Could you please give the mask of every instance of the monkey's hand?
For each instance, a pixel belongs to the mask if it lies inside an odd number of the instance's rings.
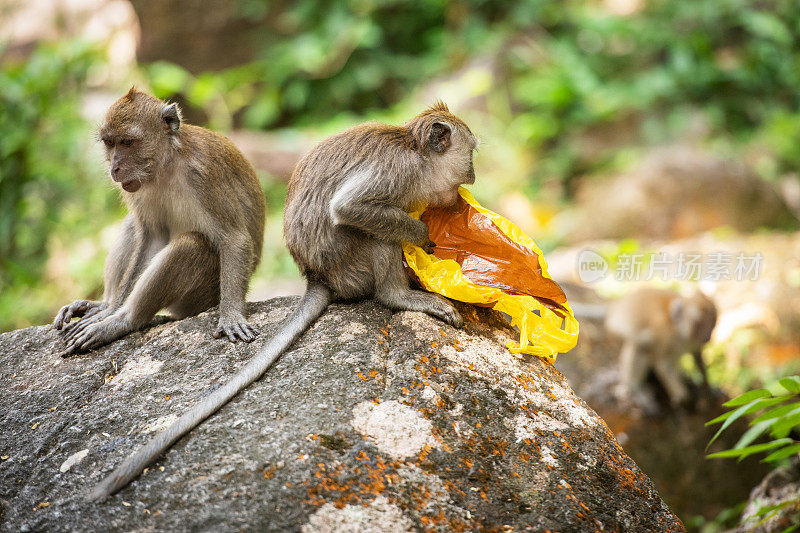
[[[410,242],[424,249],[428,253],[432,253],[428,250],[435,244],[429,238],[429,228],[424,222],[408,217],[413,224],[413,237]]]
[[[428,239],[426,243],[422,246],[421,246],[425,253],[429,254],[433,254],[434,252],[434,248],[436,245],[434,242]]]
[[[260,333],[258,329],[248,323],[244,317],[240,314],[237,316],[230,316],[222,315],[219,320],[217,329],[213,333],[214,338],[219,338],[225,335],[230,342],[236,343],[240,340],[247,342],[252,342]]]
[[[67,347],[60,355],[65,358],[77,353],[98,348],[115,340],[135,330],[125,318],[113,313],[111,316],[99,321],[92,320],[78,325],[83,326],[77,333],[69,332],[70,337],[65,339]]]
[[[63,307],[56,316],[53,324],[56,330],[60,330],[74,317],[81,317],[88,318],[95,315],[108,307],[107,303],[103,302],[84,300],[77,300],[70,304]]]

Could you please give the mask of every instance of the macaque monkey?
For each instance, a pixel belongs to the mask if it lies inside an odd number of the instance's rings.
[[[360,125],[322,141],[300,160],[290,181],[284,216],[284,230],[288,248],[307,281],[307,289],[298,306],[277,335],[268,341],[260,353],[226,383],[188,411],[171,426],[129,457],[90,494],[89,499],[100,500],[122,488],[171,445],[260,376],[325,310],[334,299],[351,300],[373,297],[391,310],[423,311],[456,327],[462,326],[461,316],[449,301],[436,295],[411,289],[403,265],[401,244],[407,241],[430,249],[428,228],[424,223],[409,216],[408,212],[417,204],[450,205],[457,201],[459,185],[474,183],[473,153],[478,142],[464,122],[450,112],[444,104],[438,103],[400,127],[373,123]]]
[[[716,305],[700,291],[688,298],[669,290],[650,288],[643,288],[630,293],[609,305],[605,317],[605,328],[622,339],[623,344],[619,361],[619,379],[617,395],[623,399],[641,400],[644,384],[648,373],[651,369],[664,388],[673,407],[681,406],[690,397],[678,364],[681,356],[686,353],[691,353],[702,376],[704,388],[708,388],[706,368],[702,358],[702,348],[709,340],[717,319]]]
[[[244,306],[249,280],[260,260],[265,220],[265,199],[252,166],[229,140],[203,128],[182,123],[179,108],[133,88],[110,107],[99,130],[99,138],[103,141],[111,178],[121,185],[123,198],[129,209],[120,233],[106,259],[104,277],[104,295],[102,301],[79,300],[63,307],[55,318],[54,327],[62,331],[72,318],[84,317],[65,331],[66,348],[62,356],[100,347],[148,324],[159,310],[166,309],[177,318],[192,316],[219,304],[219,320],[214,337],[224,336],[232,342],[253,340],[259,332],[244,318]]]

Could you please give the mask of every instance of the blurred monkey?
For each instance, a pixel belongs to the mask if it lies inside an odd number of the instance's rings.
[[[689,297],[684,297],[671,290],[651,288],[642,288],[634,291],[610,304],[605,317],[605,326],[607,330],[621,339],[623,343],[619,359],[619,380],[616,392],[621,399],[636,399],[640,396],[648,373],[651,369],[667,393],[671,406],[676,407],[686,404],[690,395],[679,367],[679,358],[686,353],[691,353],[702,376],[704,389],[708,389],[707,371],[702,358],[702,348],[709,341],[717,319],[717,310],[713,301],[699,291]]]

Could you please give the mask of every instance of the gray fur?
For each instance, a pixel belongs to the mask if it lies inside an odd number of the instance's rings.
[[[157,435],[147,444],[131,455],[107,477],[93,488],[86,500],[101,501],[118,491],[139,475],[147,465],[151,463],[183,436],[223,406],[239,392],[261,376],[296,339],[322,314],[329,304],[331,296],[327,288],[321,285],[310,284],[300,304],[278,334],[269,340],[263,349],[228,381],[185,413],[168,428]]]
[[[441,107],[426,111],[401,128],[367,123],[323,141],[300,161],[290,182],[285,213],[285,234],[290,251],[308,282],[306,293],[292,316],[261,352],[220,389],[191,409],[170,427],[128,458],[90,493],[89,500],[101,500],[123,487],[182,436],[220,408],[241,390],[264,373],[277,358],[322,314],[334,297],[352,299],[374,297],[389,308],[427,312],[457,327],[462,324],[461,316],[448,301],[435,295],[410,289],[408,278],[403,268],[401,244],[406,241],[428,246],[428,227],[406,213],[417,202],[436,203],[454,199],[458,185],[473,182],[472,154],[477,142],[465,124]],[[226,257],[224,253],[220,255],[224,306],[225,285],[237,282],[226,278]],[[238,240],[236,246],[246,246],[245,240]]]

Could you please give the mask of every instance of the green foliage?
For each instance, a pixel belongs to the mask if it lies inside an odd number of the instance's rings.
[[[800,425],[800,376],[791,376],[780,379],[769,387],[749,391],[725,403],[731,410],[710,421],[705,425],[723,424],[709,442],[709,446],[735,421],[744,416],[755,416],[750,422],[750,427],[741,437],[732,449],[709,454],[708,458],[736,458],[740,461],[751,455],[769,452],[762,462],[774,463],[800,453],[800,442],[794,438],[793,433]],[[768,436],[770,441],[752,444],[762,436]]]
[[[693,517],[686,522],[687,530],[702,533],[720,533],[724,531],[729,531],[736,527],[742,512],[745,509],[746,501],[729,508],[724,509],[711,519],[707,519],[699,515]]]
[[[798,46],[799,26],[788,26],[783,22],[795,20],[793,3],[784,1],[759,2],[748,0],[701,0],[690,2],[652,1],[640,12],[626,18],[574,3],[534,30],[542,44],[537,65],[531,68],[531,60],[523,56],[512,58],[511,90],[521,114],[511,123],[518,133],[546,153],[536,175],[566,180],[604,164],[603,160],[585,161],[574,153],[576,138],[590,128],[607,124],[615,127],[631,120],[645,141],[654,142],[681,133],[696,116],[707,122],[712,134],[748,137],[772,114],[782,115],[780,110],[795,110],[800,102],[800,72],[795,66],[800,59]]]
[[[27,289],[38,284],[42,278],[49,238],[53,230],[65,223],[71,229],[76,222],[89,220],[94,209],[105,211],[108,206],[101,201],[87,209],[79,206],[108,196],[91,192],[90,179],[95,173],[87,160],[87,143],[92,140],[89,127],[79,114],[79,92],[91,67],[99,57],[94,49],[78,42],[39,47],[26,61],[19,63],[4,62],[0,67],[0,210],[0,330],[18,322],[19,318],[42,311],[37,300],[29,294],[25,309],[18,308]]]
[[[707,426],[723,422],[720,428],[709,442],[709,446],[736,420],[745,416],[752,417],[749,428],[731,449],[709,454],[708,458],[735,458],[739,461],[756,454],[767,454],[761,461],[777,466],[800,453],[800,442],[796,439],[797,431],[800,426],[800,376],[794,375],[777,380],[768,387],[749,391],[725,403],[731,410],[706,423]],[[763,505],[749,518],[746,527],[757,527],[788,508],[792,515],[793,524],[800,524],[800,514],[796,510],[798,503],[796,499],[790,499],[774,505]],[[701,531],[719,531],[723,529],[716,526],[725,522],[730,514],[740,515],[741,509],[730,509],[725,511],[726,516],[709,523],[696,524]],[[783,531],[795,531],[800,526],[793,525]],[[752,444],[759,438],[768,438],[764,443]]]
[[[578,138],[597,127],[632,128],[631,137],[647,144],[677,136],[701,119],[713,135],[746,140],[762,131],[765,142],[774,143],[777,160],[764,168],[769,173],[800,169],[795,142],[800,136],[796,116],[800,103],[800,26],[796,21],[796,4],[788,0],[694,0],[690,2],[651,0],[631,15],[617,15],[595,4],[578,1],[528,0],[517,2],[466,0],[456,4],[439,0],[400,0],[302,1],[278,6],[265,0],[239,0],[241,17],[280,28],[263,36],[261,54],[251,63],[217,73],[206,72],[195,76],[174,65],[159,62],[147,68],[155,91],[162,98],[181,93],[190,103],[205,110],[213,127],[228,127],[237,120],[246,127],[264,128],[287,124],[302,125],[328,120],[344,111],[359,113],[400,102],[409,92],[432,79],[465,66],[474,58],[489,59],[493,70],[478,90],[493,107],[492,113],[507,123],[506,138],[524,143],[539,156],[534,178],[564,180],[613,165],[613,156],[586,158],[576,147]]]

